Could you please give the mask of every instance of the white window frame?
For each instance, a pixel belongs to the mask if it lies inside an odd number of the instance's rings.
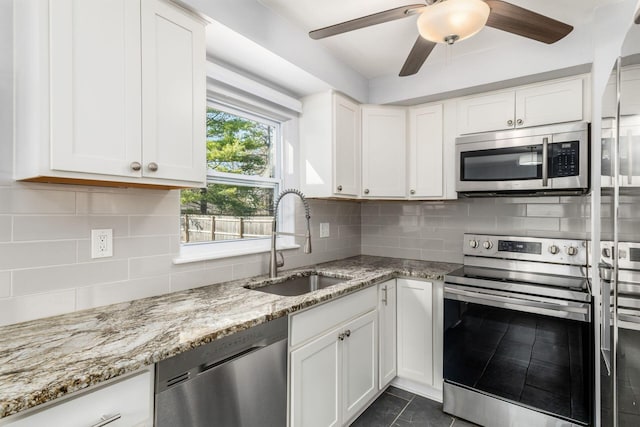
[[[274,200],[283,188],[283,155],[284,147],[282,131],[282,122],[236,107],[209,98],[206,106],[241,117],[275,127],[276,131],[276,144],[274,160],[274,177],[270,178],[254,175],[243,175],[219,172],[209,169],[207,175],[207,183],[239,185],[244,185],[274,189]],[[181,264],[206,260],[211,260],[251,254],[270,252],[271,241],[269,237],[253,238],[202,242],[180,243],[180,255],[173,260],[174,264]],[[278,238],[277,243],[278,250],[296,249],[300,247],[293,239]],[[282,214],[281,211],[277,222],[279,230],[282,223]]]

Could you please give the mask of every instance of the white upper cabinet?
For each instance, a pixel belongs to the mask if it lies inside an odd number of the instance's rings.
[[[513,128],[515,123],[514,119],[515,111],[515,91],[508,91],[491,94],[483,95],[462,99],[458,103],[458,134],[465,134]]]
[[[201,182],[206,179],[206,155],[205,132],[206,120],[205,37],[203,24],[185,12],[161,0],[142,0],[142,87],[144,104],[142,111],[143,151],[143,176]]]
[[[458,101],[458,134],[464,134],[536,126],[557,123],[583,120],[586,115],[584,114],[583,93],[584,79],[579,77],[570,79],[521,87],[513,90],[503,91],[464,98]]]
[[[360,193],[361,169],[361,130],[360,105],[334,92],[325,92],[308,96],[303,99],[303,112],[300,121],[300,179],[302,191],[309,197],[357,197]]]
[[[206,177],[205,129],[206,109],[205,41],[204,26],[200,19],[172,4],[158,0],[63,0],[52,2],[41,0],[15,1],[15,22],[22,30],[16,33],[15,85],[16,95],[15,178],[23,180],[117,185],[178,187],[203,185]]]
[[[406,147],[407,143],[406,132],[406,109],[398,107],[362,106],[362,193],[364,197],[372,198],[381,197],[404,197],[406,193]]]
[[[445,152],[443,144],[443,104],[437,104],[409,109],[409,131],[407,164],[408,168],[408,197],[421,199],[430,198],[443,198],[445,191],[445,178],[443,173],[446,164],[452,165],[454,160],[445,158]]]

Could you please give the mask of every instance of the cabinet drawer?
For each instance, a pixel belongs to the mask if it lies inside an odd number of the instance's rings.
[[[105,427],[113,427],[152,426],[152,380],[151,371],[147,370],[124,380],[112,383],[94,390],[82,393],[77,397],[72,397],[60,403],[54,404],[25,416],[18,415],[15,420],[8,423],[3,427],[30,427],[37,426],[60,427],[88,427],[100,424],[102,416],[106,419],[120,415],[119,419],[105,425]]]
[[[368,311],[376,309],[377,303],[377,287],[373,286],[368,288],[347,296],[300,313],[292,314],[290,321],[290,346],[294,347],[313,337],[314,337],[350,319]]]

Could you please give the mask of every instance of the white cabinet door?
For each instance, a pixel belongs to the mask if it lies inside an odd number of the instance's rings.
[[[516,88],[509,91],[504,91],[461,99],[458,103],[458,134],[465,134],[535,126],[574,121],[584,120],[583,93],[584,78],[575,78],[574,79],[558,81]]]
[[[403,279],[397,279],[398,305],[398,376],[417,382],[429,385],[433,385],[433,317],[432,282]]]
[[[378,284],[379,296],[378,314],[379,322],[379,390],[384,389],[395,377],[397,373],[396,355],[397,353],[397,335],[396,307],[397,301],[396,280],[394,279]]]
[[[143,175],[150,177],[205,182],[206,178],[206,87],[204,26],[185,12],[161,0],[142,0],[142,33],[143,147]]]
[[[405,108],[392,107],[362,106],[362,192],[364,197],[406,197],[406,112]]]
[[[409,109],[409,141],[408,145],[409,151],[408,159],[409,187],[408,197],[413,198],[444,198],[444,185],[443,168],[445,163],[443,153],[443,111],[442,104]]]
[[[517,128],[583,120],[583,79],[574,79],[553,83],[549,83],[516,90],[516,111],[515,120]]]
[[[361,125],[359,105],[341,96],[333,94],[333,133],[334,193],[338,195],[358,196],[360,192],[361,170],[361,140],[360,131]]]
[[[514,128],[515,91],[506,91],[485,95],[475,96],[462,99],[458,102],[458,112],[457,117],[459,134],[466,134],[500,130]]]
[[[338,337],[342,330],[332,330],[294,351],[290,355],[291,376],[290,380],[291,412],[291,427],[323,427],[340,425],[342,407],[341,386],[342,373],[341,342]]]
[[[62,402],[34,412],[26,416],[16,415],[14,420],[3,426],[9,427],[33,427],[37,426],[60,427],[85,427],[97,425],[102,421],[101,417],[115,419],[107,425],[111,427],[152,426],[153,398],[152,374],[147,370],[128,378],[90,391],[81,393],[76,397],[72,397]]]
[[[346,337],[342,340],[343,378],[343,400],[344,404],[343,415],[343,422],[351,419],[375,396],[378,390],[378,342],[377,313],[372,311],[346,324],[343,329]]]
[[[52,170],[139,177],[141,172],[131,169],[130,163],[141,161],[141,146],[140,13],[140,4],[130,0],[62,0],[50,3],[49,15],[50,29],[49,55],[50,65],[50,166]]]

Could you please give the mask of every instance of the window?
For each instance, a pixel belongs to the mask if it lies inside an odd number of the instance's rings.
[[[215,242],[223,242],[263,238],[270,236],[273,224],[273,204],[280,186],[280,124],[247,112],[217,104],[210,104],[207,111],[207,144],[208,184],[206,188],[181,190],[181,214],[180,223],[182,243]]]

